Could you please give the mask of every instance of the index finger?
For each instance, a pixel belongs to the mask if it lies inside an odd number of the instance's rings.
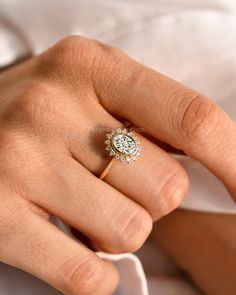
[[[222,180],[232,195],[236,197],[236,186],[235,182],[236,172],[236,125],[223,110],[208,98],[193,90],[161,74],[135,62],[119,51],[111,49],[105,51],[105,57],[111,65],[106,78],[102,79],[103,82],[96,86],[96,78],[95,81],[95,87],[99,92],[100,101],[107,110],[114,115],[127,119],[136,125],[145,128],[148,133],[176,148],[183,150],[186,154],[202,163],[218,177]]]

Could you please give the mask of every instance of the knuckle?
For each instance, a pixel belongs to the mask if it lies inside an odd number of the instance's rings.
[[[83,55],[87,55],[93,48],[95,41],[83,37],[77,36],[69,36],[62,40],[53,48],[54,54],[60,54],[58,55],[63,56],[66,58],[73,58],[73,54],[76,54],[76,57],[79,56],[83,57]]]
[[[130,74],[133,65],[127,55],[121,50],[117,48],[109,46],[99,42],[97,42],[97,53],[93,61],[93,66],[91,69],[93,85],[99,98],[106,104],[106,99],[103,98],[107,96],[106,92],[110,93],[109,99],[110,105],[112,105],[111,100],[118,100],[118,93],[120,93],[121,89],[124,89],[125,85],[124,81],[130,81]]]
[[[124,51],[118,48],[107,45],[98,41],[97,40],[97,44],[98,46],[100,51],[103,52],[104,56],[109,60],[109,59],[114,61],[114,63],[115,65],[117,61],[122,62],[122,60],[123,60],[127,58],[127,56],[124,52]]]
[[[206,140],[206,136],[209,136],[211,132],[213,132],[218,122],[219,116],[219,111],[217,107],[214,103],[203,96],[198,94],[191,99],[187,99],[188,101],[183,109],[180,113],[182,114],[180,123],[181,129],[181,133],[191,141],[189,142],[201,144],[202,142]]]
[[[84,74],[93,62],[95,55],[96,55],[98,46],[97,47],[98,42],[94,40],[83,37],[77,36],[70,36],[65,38],[58,43],[47,52],[43,57],[47,56],[46,57],[44,65],[50,64],[52,69],[55,69],[55,71],[61,70],[65,71],[69,70],[71,74],[71,68],[79,64],[80,70],[79,72]]]
[[[179,174],[174,174],[167,182],[164,187],[166,198],[166,206],[163,211],[163,215],[167,215],[168,214],[177,208],[178,208],[182,201],[188,189],[189,185],[189,183],[188,178],[186,173],[183,173]]]
[[[155,221],[168,214],[177,208],[181,203],[188,189],[189,185],[189,180],[187,174],[182,167],[177,167],[179,168],[174,168],[165,172],[163,168],[162,174],[163,172],[162,179],[163,183],[162,183],[161,187],[153,186],[155,187],[154,191],[149,195],[153,195],[153,200],[158,200],[154,206],[155,210],[152,210],[152,216]]]
[[[93,259],[86,259],[82,262],[74,262],[74,259],[73,259],[63,267],[62,274],[62,280],[64,285],[63,289],[64,289],[70,294],[76,295],[79,294],[83,295],[84,294],[96,293],[96,291],[102,283],[104,275],[103,264],[97,260]]]
[[[23,123],[41,123],[45,120],[43,120],[50,110],[53,110],[53,107],[49,105],[53,102],[53,99],[55,90],[53,86],[45,82],[31,81],[19,94],[19,99],[16,99],[14,104],[11,110],[11,117],[14,117],[15,120],[19,120]]]
[[[98,41],[78,36],[69,36],[62,40],[50,49],[44,54],[39,57],[36,68],[36,72],[44,78],[55,81],[57,84],[63,82],[67,87],[81,90],[82,86],[88,86],[92,87],[95,79],[98,81],[104,81],[104,75],[107,71],[109,62],[107,57],[104,53],[109,51],[109,46],[103,44]]]
[[[118,234],[117,238],[119,242],[119,250],[123,252],[134,252],[138,250],[143,244],[152,230],[152,220],[150,215],[143,209],[138,208],[138,209],[131,214],[127,220],[126,224],[123,227]]]
[[[58,43],[39,58],[37,65],[37,72],[41,73],[44,78],[52,79],[58,82],[62,81],[69,87],[71,87],[71,80],[74,88],[80,85],[80,89],[84,86],[90,86],[94,91],[95,89],[97,95],[102,97],[104,89],[107,90],[116,92],[122,86],[122,82],[125,78],[129,79],[129,71],[127,70],[130,66],[129,57],[119,49],[111,47],[100,42],[99,41],[78,36],[69,36]]]

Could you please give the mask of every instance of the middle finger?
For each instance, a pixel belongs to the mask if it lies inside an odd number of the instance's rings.
[[[30,171],[29,167],[25,169],[25,173],[32,176],[30,181],[24,180],[24,172],[21,173],[24,183],[26,198],[48,211],[52,214],[57,216],[84,234],[97,246],[101,249],[114,253],[125,252],[132,252],[138,249],[143,243],[151,232],[152,226],[152,221],[150,216],[146,210],[136,203],[106,183],[101,181],[85,168],[69,156],[61,154],[57,155],[56,154],[48,159],[46,164],[49,169],[44,169],[43,173],[39,173],[38,169]],[[42,187],[41,183],[45,184]]]

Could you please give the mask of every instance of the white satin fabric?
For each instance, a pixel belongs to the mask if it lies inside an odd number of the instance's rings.
[[[236,85],[235,81],[236,73],[236,1],[229,0],[109,0],[0,0],[0,15],[15,25],[24,35],[31,47],[34,54],[38,54],[65,36],[75,34],[91,37],[120,48],[142,63],[168,75],[196,89],[212,98],[236,121]],[[236,206],[219,180],[200,164],[184,155],[176,157],[186,169],[190,176],[190,190],[181,207],[187,209],[211,212],[235,214]],[[150,279],[149,294],[167,295],[195,295],[200,294],[191,285],[177,277],[173,280],[173,271],[176,275],[179,271],[172,263],[157,250],[147,245],[146,252],[141,249],[141,256],[152,261],[154,269],[161,265],[164,270],[164,276],[158,271],[159,277]],[[7,295],[35,295],[40,294],[54,295],[59,293],[40,281],[22,272],[7,266],[0,264],[0,294]],[[140,262],[134,255],[126,254],[115,256],[106,255],[106,258],[115,260],[121,273],[122,278],[120,287],[116,294],[122,294],[148,295],[146,280]],[[0,47],[1,59],[9,48],[15,55],[23,47],[12,46],[3,30],[0,22]]]

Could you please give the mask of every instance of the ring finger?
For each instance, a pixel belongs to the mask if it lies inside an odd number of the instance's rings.
[[[129,165],[116,160],[113,164],[108,174],[105,178],[106,182],[145,208],[152,216],[154,221],[167,214],[179,205],[187,190],[188,186],[188,180],[187,175],[181,165],[167,153],[143,136],[138,134],[139,139],[143,148],[142,154],[138,161]],[[100,105],[95,103],[93,107],[96,111],[90,110],[95,115],[87,117],[87,125],[90,132],[86,132],[79,127],[75,123],[70,131],[70,151],[77,160],[95,174],[98,175],[102,172],[111,159],[105,151],[104,146],[105,135],[109,128],[117,128],[123,125],[103,109]],[[76,133],[85,134],[78,137]]]

